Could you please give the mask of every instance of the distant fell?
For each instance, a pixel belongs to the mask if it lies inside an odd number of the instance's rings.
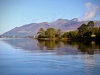
[[[55,21],[50,23],[46,22],[38,23],[32,23],[18,27],[16,27],[13,29],[9,31],[8,31],[1,35],[2,36],[33,36],[37,35],[37,33],[41,27],[42,28],[45,30],[48,28],[52,27],[53,28],[57,29],[61,29],[63,32],[75,30],[83,23],[87,24],[89,21],[78,22],[78,19],[76,18],[71,19],[73,20],[63,19],[59,19]],[[94,20],[92,21],[94,21],[94,25],[95,27],[99,27],[100,25],[100,21]]]

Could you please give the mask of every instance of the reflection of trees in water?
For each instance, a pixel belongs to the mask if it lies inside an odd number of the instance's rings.
[[[63,41],[64,45],[68,46],[69,44],[71,47],[75,47],[73,46],[77,47],[78,45],[78,49],[83,53],[87,53],[91,55],[95,54],[94,53],[94,49],[99,49],[100,50],[99,46],[100,48],[99,44],[100,46],[100,43],[96,43],[96,41]]]
[[[72,47],[77,47],[77,45],[78,45],[76,41],[62,41],[66,47],[67,46],[70,45]]]
[[[100,48],[100,43],[96,43],[96,41],[82,41],[78,42],[78,49],[83,53],[88,53],[89,55],[93,55],[94,54],[94,50],[97,49],[99,49],[100,50],[99,46]]]
[[[87,41],[83,42],[79,42],[78,49],[83,53],[87,53],[91,55],[95,54],[94,53],[94,49],[91,45],[90,42],[85,42]]]
[[[41,50],[43,50],[45,46],[47,49],[48,50],[54,50],[56,48],[60,49],[62,46],[67,46],[74,47],[78,47],[79,51],[83,53],[88,53],[89,55],[93,55],[94,53],[94,49],[99,49],[100,51],[100,43],[97,42],[96,44],[96,41],[62,41],[48,40],[44,41],[38,40],[39,44],[38,42],[38,46],[39,46]]]
[[[43,50],[45,46],[45,41],[39,41],[38,46],[39,46],[41,50]]]
[[[38,46],[39,46],[41,50],[43,50],[45,46],[48,50],[52,50],[56,47],[59,48],[61,47],[61,42],[59,41],[52,40],[48,40],[44,41],[38,40],[39,41]]]
[[[52,41],[48,40],[45,42],[45,47],[46,45],[47,49],[53,50],[55,48],[55,44],[56,45],[54,40],[50,40]]]
[[[15,48],[21,49],[34,51],[35,50],[41,50],[45,51],[50,50],[57,52],[60,54],[62,53],[63,54],[67,54],[67,53],[71,54],[69,53],[74,54],[74,53],[78,54],[77,47],[79,51],[83,53],[87,53],[91,55],[95,54],[94,53],[95,50],[95,53],[100,53],[100,42],[98,41],[71,41],[67,40],[69,41],[64,41],[50,40],[42,41],[44,40],[38,40],[38,41],[34,39],[35,40],[31,39],[5,39],[2,41],[6,41],[5,42],[11,45]]]

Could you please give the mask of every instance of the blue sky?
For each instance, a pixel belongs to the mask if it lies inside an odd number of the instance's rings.
[[[21,26],[27,24],[31,23],[35,22],[33,23],[38,23],[47,21],[48,22],[52,22],[60,18],[69,19],[69,20],[74,18],[78,18],[80,21],[85,20],[100,20],[100,1],[98,0],[0,0],[0,34],[1,34],[10,30],[13,28]]]

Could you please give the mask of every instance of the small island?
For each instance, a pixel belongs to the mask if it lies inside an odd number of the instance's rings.
[[[74,31],[64,32],[62,32],[61,29],[48,28],[46,31],[42,28],[39,28],[41,29],[37,32],[38,36],[37,39],[40,40],[99,40],[100,36],[100,27],[94,27],[94,22],[93,21],[89,21],[88,24],[83,23],[80,27],[76,28],[78,29]]]

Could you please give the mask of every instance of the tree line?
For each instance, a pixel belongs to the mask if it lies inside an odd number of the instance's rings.
[[[89,21],[88,24],[83,23],[80,27],[76,28],[78,29],[74,31],[64,32],[62,32],[61,29],[47,28],[49,29],[45,30],[43,28],[39,28],[41,29],[36,33],[38,34],[38,38],[83,38],[96,37],[100,37],[100,27],[94,27],[94,22],[93,21]]]

